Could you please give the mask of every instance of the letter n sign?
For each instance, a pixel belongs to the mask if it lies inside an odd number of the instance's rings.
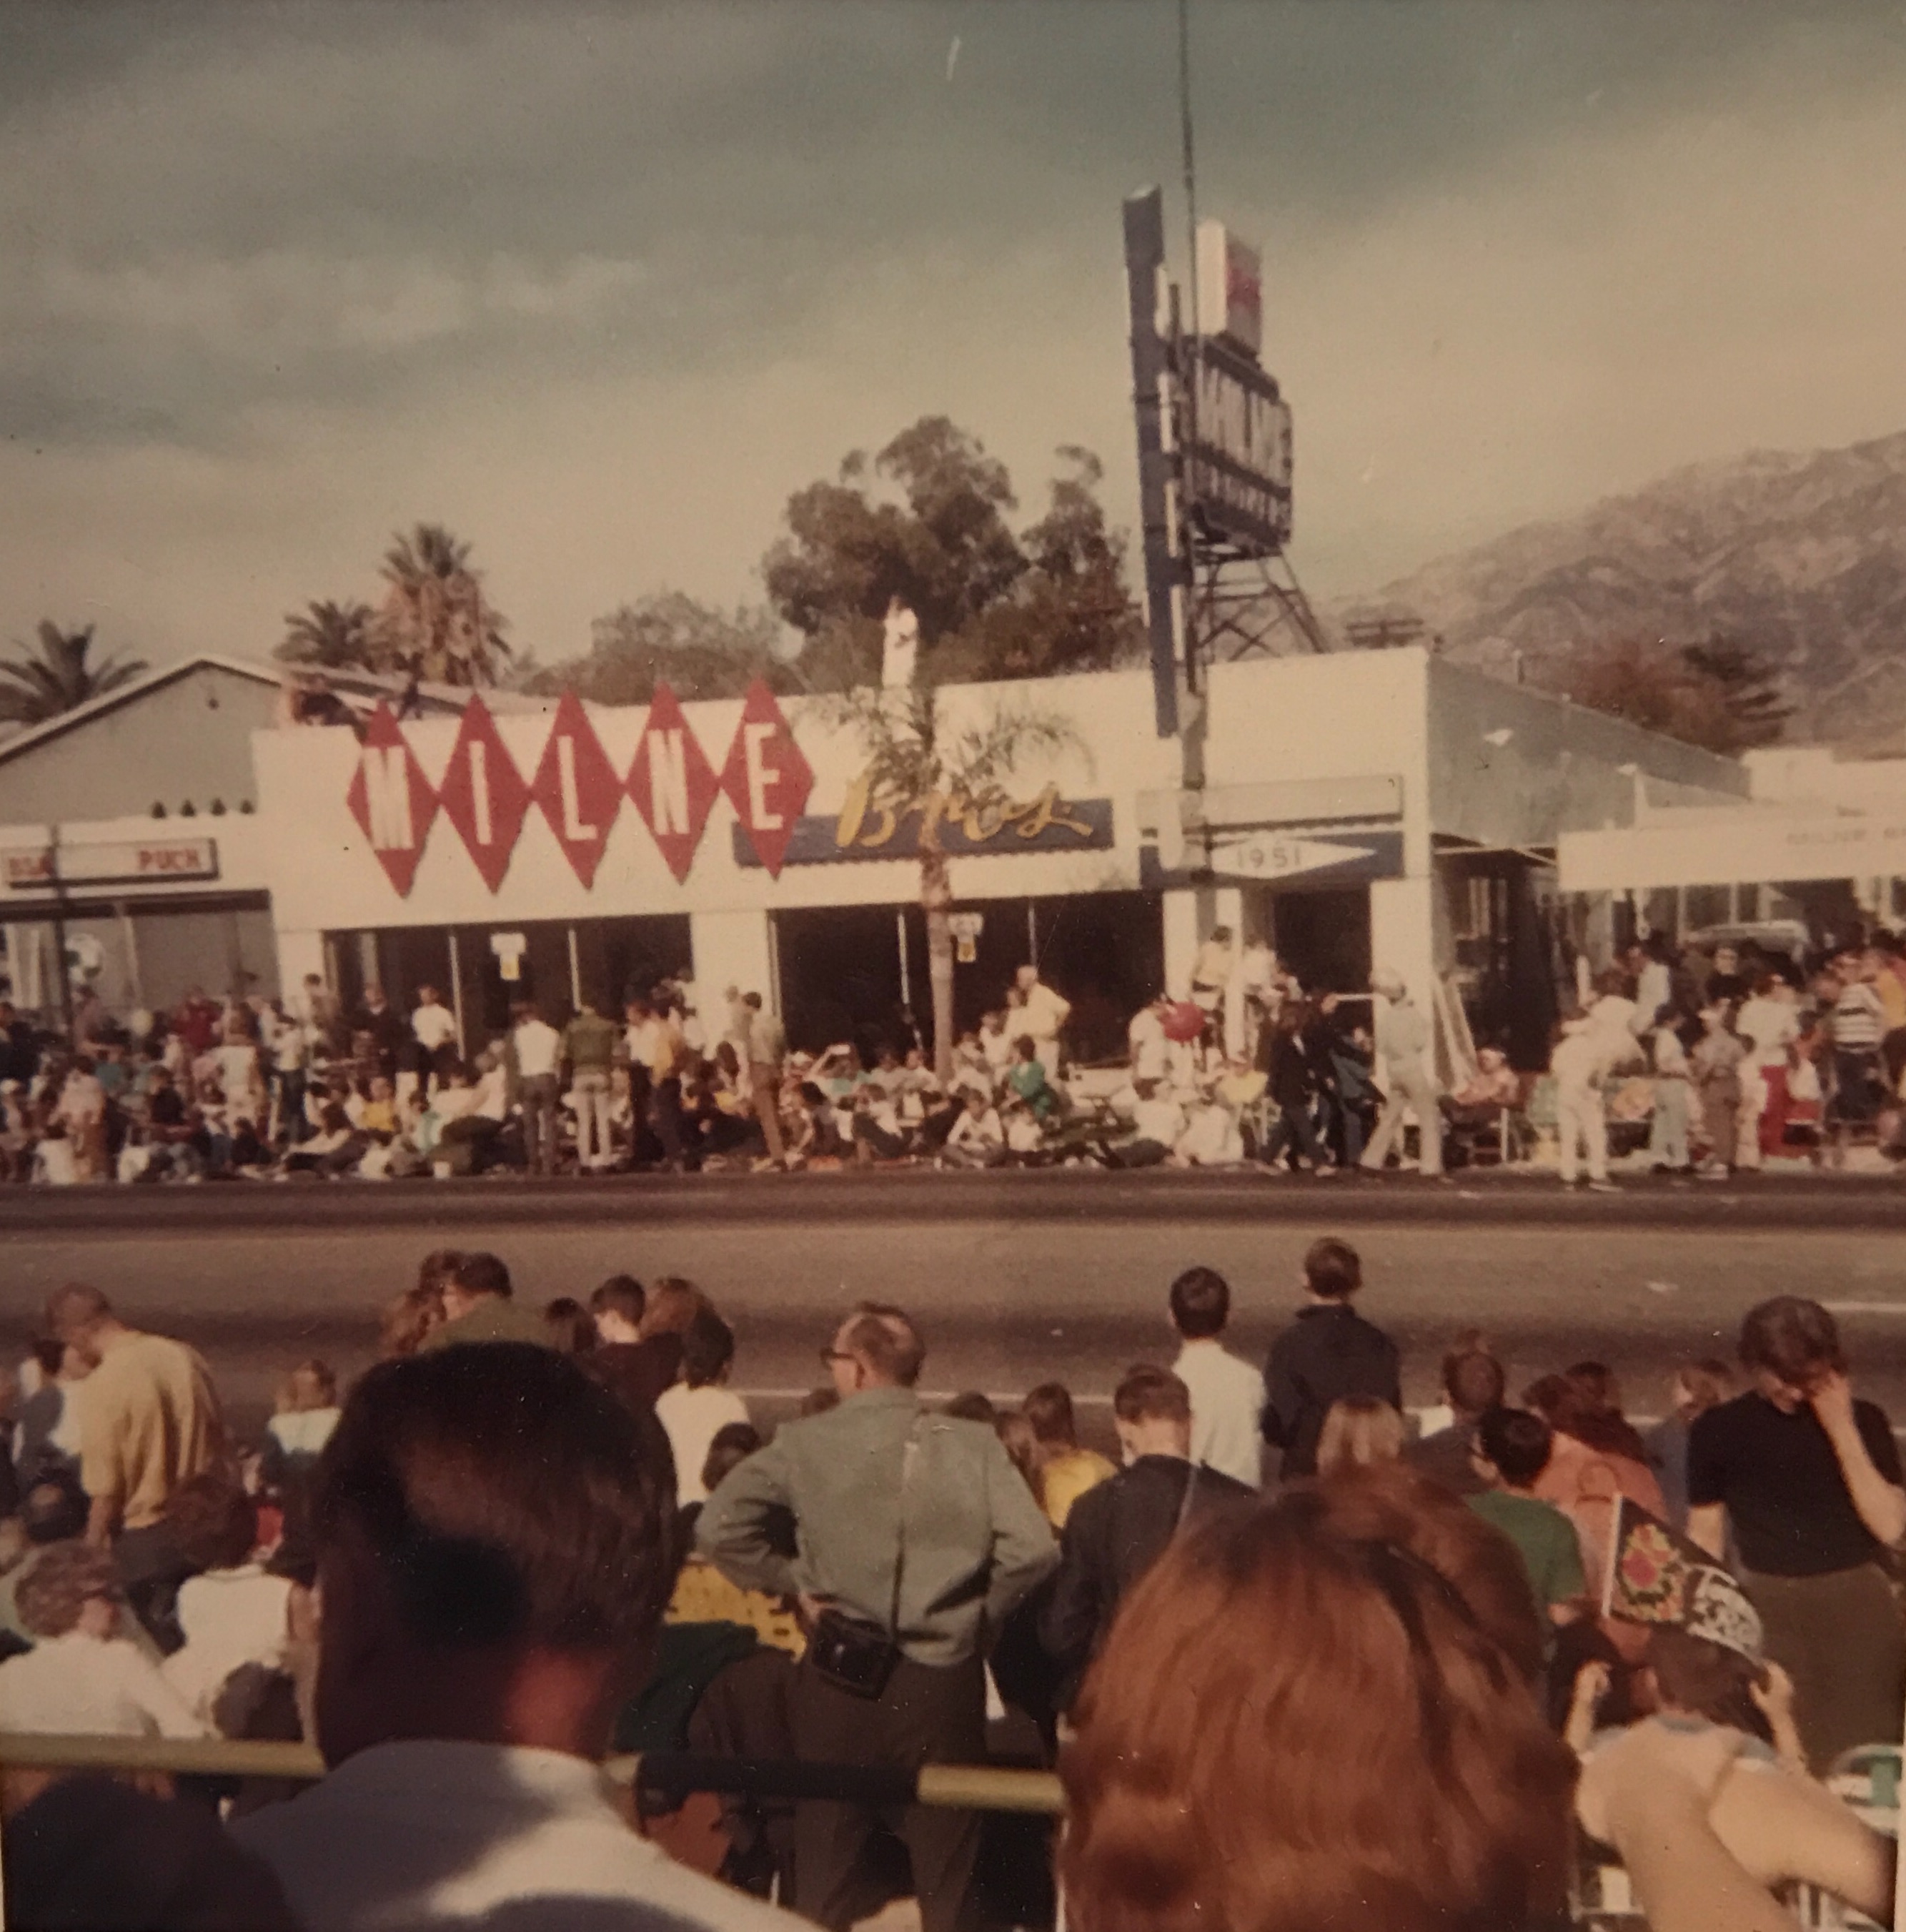
[[[746,692],[741,721],[721,778],[723,788],[762,863],[772,877],[778,877],[794,828],[814,788],[814,775],[765,679],[757,677]]]
[[[671,688],[658,681],[628,778],[628,791],[677,882],[685,881],[717,793],[716,778]]]
[[[356,772],[346,794],[347,805],[396,890],[406,897],[410,892],[438,801],[388,706],[380,700],[368,722]]]
[[[563,694],[529,794],[541,807],[560,846],[585,888],[592,886],[622,796],[615,773],[580,700],[572,689]]]

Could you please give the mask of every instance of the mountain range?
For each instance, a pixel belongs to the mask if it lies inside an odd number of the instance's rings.
[[[1761,654],[1778,672],[1794,712],[1786,728],[1788,741],[1827,742],[1866,756],[1906,751],[1906,432],[1846,448],[1808,453],[1758,452],[1681,469],[1631,494],[1607,499],[1575,517],[1530,525],[1474,548],[1436,560],[1369,597],[1345,602],[1329,613],[1335,628],[1359,616],[1414,614],[1449,658],[1503,676],[1551,684],[1575,649],[1616,639],[1659,640],[1664,650],[1719,636]]]

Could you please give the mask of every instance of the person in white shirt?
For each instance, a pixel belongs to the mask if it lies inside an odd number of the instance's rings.
[[[1036,1056],[1044,1068],[1048,1082],[1056,1087],[1060,1076],[1062,1054],[1061,1034],[1072,1010],[1069,1002],[1041,980],[1038,967],[1029,964],[1019,968],[1016,982],[1023,1008],[1013,1017],[1014,1039],[1030,1036],[1035,1044]]]
[[[177,1615],[185,1643],[163,1666],[167,1679],[200,1720],[211,1728],[220,1694],[234,1672],[248,1664],[274,1670],[283,1666],[290,1634],[290,1609],[293,1586],[288,1578],[270,1574],[255,1558],[259,1528],[256,1503],[226,1474],[213,1471],[182,1484],[168,1502],[166,1517],[180,1558],[195,1571],[178,1588]]]
[[[1743,1095],[1736,1157],[1737,1166],[1758,1169],[1766,1154],[1777,1154],[1785,1141],[1788,1105],[1788,1078],[1791,1049],[1802,1033],[1797,1005],[1777,976],[1767,972],[1758,978],[1752,994],[1741,1005],[1734,1018],[1734,1030],[1749,1043],[1749,1059],[1743,1070]]]
[[[419,988],[419,1004],[412,1015],[411,1028],[421,1052],[421,1067],[427,1078],[440,1082],[450,1060],[455,1058],[459,1028],[454,1014],[442,1004],[437,988],[426,984]]]
[[[1608,1175],[1608,1138],[1604,1087],[1608,1072],[1607,1041],[1593,1025],[1592,1017],[1577,1012],[1563,1019],[1551,1054],[1550,1072],[1556,1083],[1557,1127],[1560,1143],[1560,1175],[1564,1186],[1573,1185],[1580,1177],[1583,1154],[1586,1153],[1588,1185],[1596,1191],[1614,1191]]]
[[[943,1151],[943,1160],[946,1165],[964,1167],[986,1167],[1002,1165],[1005,1156],[1005,1135],[1001,1118],[987,1093],[970,1086],[965,1090],[963,1108],[952,1125]]]
[[[112,1553],[77,1540],[49,1545],[40,1552],[17,1586],[14,1600],[19,1622],[34,1642],[32,1650],[0,1664],[0,1732],[134,1737],[198,1738],[207,1729],[149,1657],[121,1633],[121,1584]]]
[[[976,1042],[996,1090],[1002,1084],[1014,1057],[1014,1039],[1007,1027],[1007,1016],[1005,1010],[996,1010],[982,1015]]]
[[[538,1175],[553,1174],[556,1165],[562,1035],[543,1020],[534,1006],[524,1002],[516,1009],[516,1022],[510,1040],[516,1061],[523,1120],[525,1150],[530,1172]]]
[[[677,1864],[631,1826],[600,1769],[619,1712],[643,1678],[674,1579],[676,1484],[651,1431],[568,1358],[535,1344],[499,1343],[430,1352],[374,1366],[352,1389],[322,1471],[312,1520],[323,1605],[314,1719],[328,1776],[287,1803],[262,1808],[233,1824],[233,1837],[270,1866],[306,1932],[438,1932],[505,1925],[520,1932],[799,1932],[801,1922]]]
[[[891,597],[884,621],[882,683],[887,690],[910,691],[916,682],[920,629],[916,614],[897,593]]]
[[[1131,1137],[1121,1143],[1104,1143],[1099,1150],[1107,1165],[1119,1168],[1138,1168],[1161,1165],[1170,1160],[1186,1130],[1186,1114],[1177,1100],[1155,1080],[1146,1079],[1134,1082],[1129,1113],[1133,1130]]]
[[[680,1378],[657,1399],[655,1413],[669,1438],[677,1475],[679,1504],[683,1507],[705,1502],[708,1493],[702,1475],[715,1436],[724,1426],[751,1421],[746,1404],[725,1387],[733,1364],[735,1340],[727,1324],[709,1308],[698,1310],[682,1336]]]
[[[1162,992],[1133,1017],[1127,1031],[1132,1081],[1148,1080],[1162,1082],[1168,1078],[1170,1063],[1170,1042],[1165,1029],[1164,1016],[1170,1002]]]
[[[1182,1274],[1172,1284],[1169,1300],[1171,1319],[1182,1344],[1173,1370],[1189,1391],[1191,1402],[1191,1459],[1257,1490],[1262,1484],[1262,1421],[1266,1391],[1261,1372],[1224,1347],[1221,1339],[1229,1321],[1231,1296],[1226,1279],[1209,1268],[1195,1267]]]

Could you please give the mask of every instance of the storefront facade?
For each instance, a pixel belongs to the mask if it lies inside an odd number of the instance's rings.
[[[1207,787],[1194,811],[1178,793],[1179,748],[1153,731],[1150,678],[1141,671],[942,692],[943,731],[1020,711],[1062,723],[1066,743],[1010,775],[1010,809],[970,821],[950,811],[945,835],[956,903],[981,917],[955,969],[957,1022],[970,1026],[1027,959],[1074,1001],[1081,1052],[1116,1053],[1129,1013],[1161,984],[1182,991],[1199,944],[1216,925],[1269,938],[1308,986],[1359,991],[1373,963],[1395,967],[1427,1000],[1434,982],[1508,1006],[1536,951],[1529,937],[1565,826],[1624,821],[1638,770],[1709,798],[1746,790],[1740,766],[1405,650],[1229,664],[1213,672],[1205,729]],[[569,700],[540,714],[379,722],[363,746],[346,730],[260,732],[253,741],[280,970],[286,985],[318,971],[347,997],[375,976],[400,1004],[434,982],[460,1012],[469,1046],[497,1030],[511,998],[530,997],[558,1020],[582,997],[609,1007],[666,974],[687,971],[709,1001],[730,986],[759,991],[783,1012],[797,1045],[898,1036],[901,1009],[928,1012],[916,814],[890,822],[865,800],[865,746],[821,700],[771,700],[763,691],[741,702],[598,710]]]

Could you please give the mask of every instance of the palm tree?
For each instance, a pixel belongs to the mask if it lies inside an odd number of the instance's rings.
[[[379,662],[377,640],[373,633],[373,614],[369,606],[355,598],[341,604],[333,601],[312,602],[301,611],[286,615],[285,634],[274,654],[283,662],[323,669],[356,668],[376,670],[387,668]]]
[[[508,622],[483,592],[480,574],[469,566],[469,545],[459,542],[442,526],[419,524],[408,535],[399,533],[385,557],[382,571],[388,589],[375,626],[380,646],[394,659],[427,680],[466,686],[493,685],[511,651],[504,636]]]
[[[36,655],[16,644],[16,656],[0,663],[0,721],[28,726],[46,722],[145,675],[149,667],[143,660],[106,658],[90,666],[87,661],[94,634],[94,626],[65,632],[49,620],[37,626],[38,649]]]
[[[862,687],[820,700],[821,715],[837,727],[855,732],[867,760],[858,802],[862,810],[901,819],[910,812],[920,814],[916,848],[920,866],[920,899],[926,926],[937,1076],[943,1084],[952,1080],[954,1037],[953,898],[943,824],[972,812],[983,820],[1008,802],[1005,782],[1028,757],[1082,748],[1077,732],[1062,717],[995,705],[977,722],[956,728],[942,718],[932,689],[903,692]]]

